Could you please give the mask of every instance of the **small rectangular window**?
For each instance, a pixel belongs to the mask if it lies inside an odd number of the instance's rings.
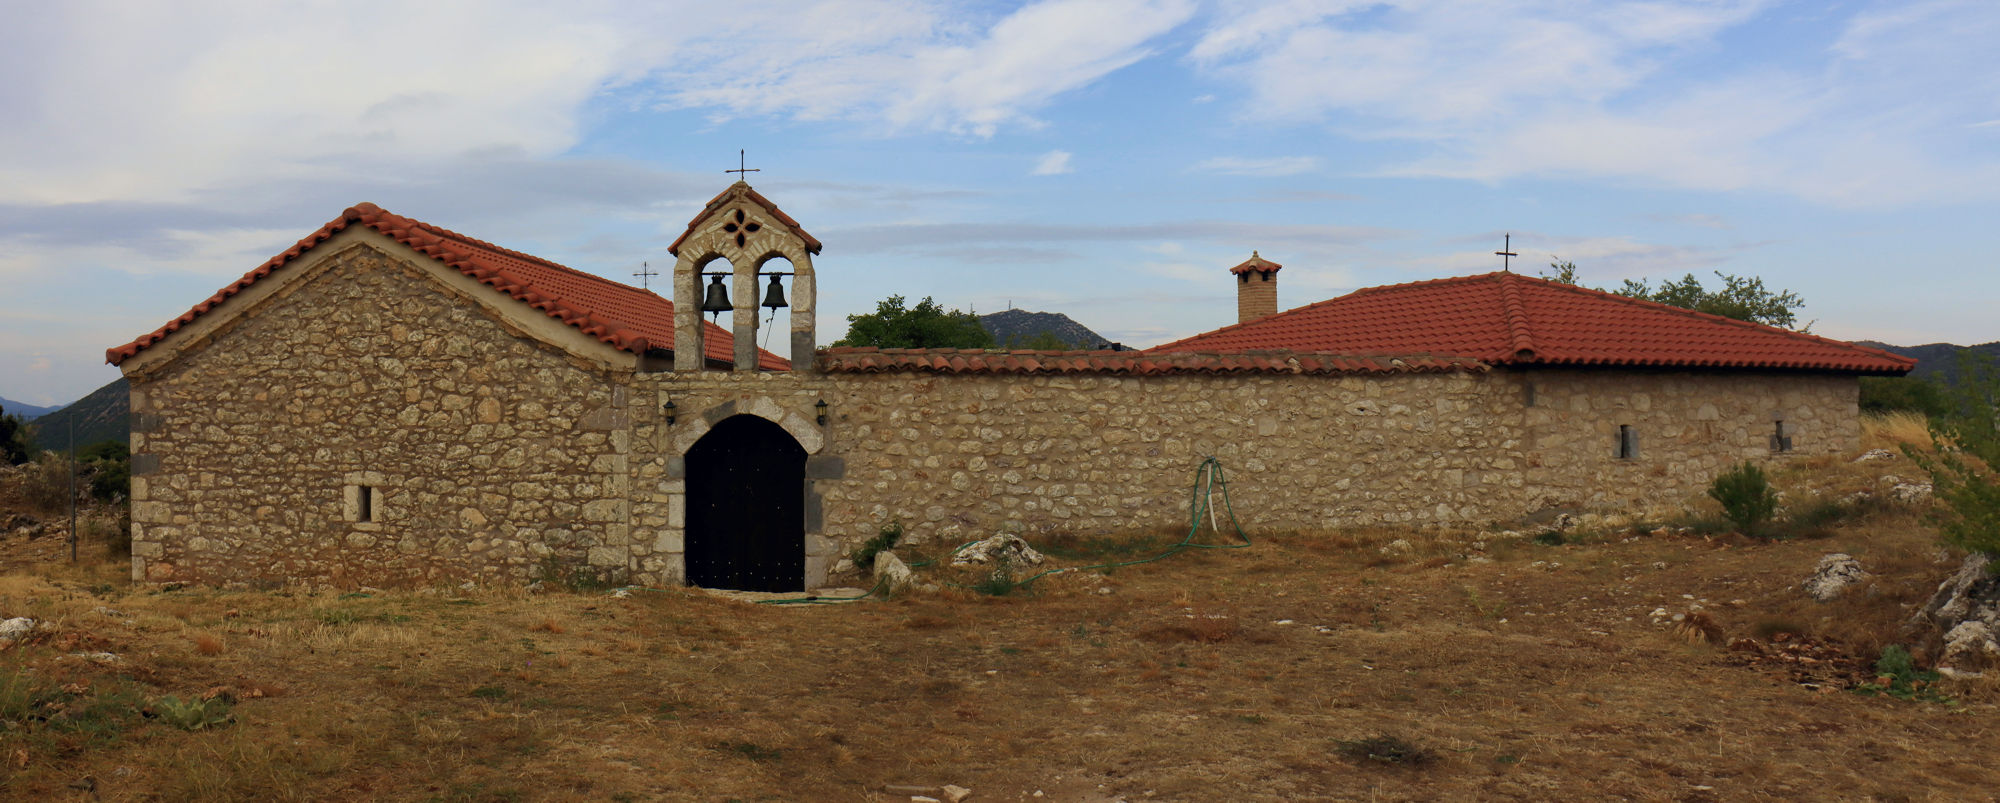
[[[356,501],[357,505],[356,522],[372,522],[374,518],[374,500],[375,490],[370,486],[359,486]]]
[[[1793,450],[1793,441],[1791,433],[1783,420],[1776,420],[1774,424],[1774,428],[1770,443],[1771,452],[1788,452]]]
[[[1617,439],[1616,457],[1623,460],[1636,459],[1639,452],[1637,434],[1634,428],[1630,425],[1619,425]]]
[[[1526,382],[1523,386],[1523,390],[1524,402],[1526,407],[1533,407],[1537,406],[1537,388],[1534,382]]]

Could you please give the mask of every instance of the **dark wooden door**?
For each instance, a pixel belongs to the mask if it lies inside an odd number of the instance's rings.
[[[781,427],[757,416],[737,415],[717,423],[685,455],[687,497],[685,555],[688,583],[701,587],[756,591],[804,591],[804,523],[803,510],[805,450]]]

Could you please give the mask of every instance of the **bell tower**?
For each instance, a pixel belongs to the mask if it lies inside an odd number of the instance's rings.
[[[765,265],[780,256],[791,264],[789,360],[793,371],[812,371],[815,348],[815,279],[811,257],[821,252],[821,243],[744,181],[736,182],[706,204],[668,251],[676,257],[673,278],[675,329],[674,371],[704,370],[708,349],[701,319],[705,305],[716,311],[724,297],[732,300],[733,371],[758,371],[758,321],[756,312],[760,298],[770,298],[771,290],[760,287],[760,278],[783,279],[784,272],[766,272]],[[720,260],[730,265],[727,272],[711,271],[706,268]]]

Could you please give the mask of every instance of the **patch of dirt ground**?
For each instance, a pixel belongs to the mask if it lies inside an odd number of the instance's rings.
[[[67,800],[909,800],[911,788],[958,784],[975,800],[1521,800],[1990,799],[2000,787],[1993,680],[1939,680],[1925,701],[1855,694],[1885,644],[1927,645],[1898,631],[1901,620],[1956,564],[1912,511],[1883,508],[1841,523],[1825,538],[1765,542],[1640,525],[1548,536],[1467,532],[1259,533],[1250,549],[1193,551],[1144,565],[1052,576],[1002,598],[957,588],[884,602],[777,606],[676,589],[609,593],[263,591],[130,587],[118,563],[21,567],[0,578],[0,614],[47,623],[0,658],[0,798]],[[1831,603],[1814,603],[1797,587],[1825,552],[1855,554],[1874,578]],[[1068,566],[1149,553],[1174,538],[1036,543]],[[1704,627],[1675,626],[1694,612]]]

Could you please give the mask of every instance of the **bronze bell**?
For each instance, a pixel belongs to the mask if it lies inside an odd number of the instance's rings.
[[[761,305],[766,308],[775,309],[789,306],[782,289],[779,276],[772,274],[766,296]]]
[[[723,283],[723,276],[713,276],[711,283],[706,290],[706,296],[701,308],[702,312],[713,313],[718,319],[721,312],[733,311],[733,306],[727,294],[727,290]]]

